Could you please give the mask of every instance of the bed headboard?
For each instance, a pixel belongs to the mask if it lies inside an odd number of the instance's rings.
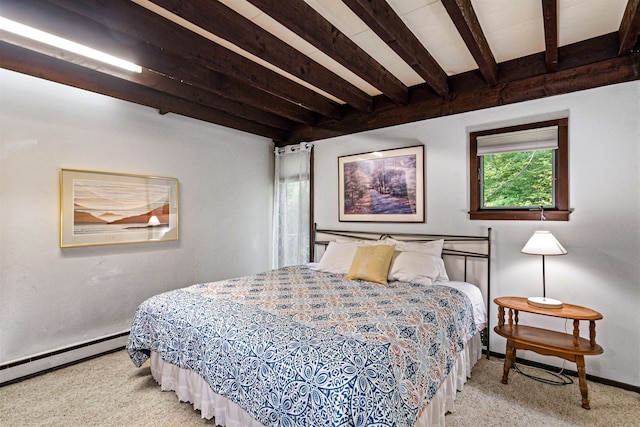
[[[442,254],[450,280],[469,282],[479,287],[485,300],[488,319],[488,323],[483,332],[482,338],[489,358],[489,333],[491,294],[491,228],[487,229],[486,235],[421,234],[403,233],[388,233],[361,231],[353,231],[321,229],[314,226],[311,245],[312,251],[311,258],[314,262],[319,260],[330,241],[334,241],[340,238],[368,240],[380,240],[386,238],[391,238],[403,241],[426,242],[435,240],[444,239],[444,246]]]

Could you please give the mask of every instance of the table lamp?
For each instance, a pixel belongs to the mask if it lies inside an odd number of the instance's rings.
[[[528,297],[528,303],[532,305],[543,308],[561,308],[563,305],[561,301],[546,297],[545,268],[545,256],[566,255],[567,251],[553,235],[550,231],[536,231],[521,250],[522,253],[542,256],[543,288],[543,297]]]

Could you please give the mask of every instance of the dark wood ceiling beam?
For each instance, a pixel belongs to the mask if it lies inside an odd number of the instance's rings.
[[[470,0],[442,0],[442,3],[457,29],[478,66],[485,80],[490,85],[497,85],[498,67],[476,15]]]
[[[155,73],[150,70],[141,74],[134,74],[129,77],[129,81],[169,94],[181,99],[207,107],[216,109],[230,114],[239,118],[248,120],[275,128],[290,131],[293,125],[293,122],[282,117],[233,100],[223,98],[210,92],[201,89],[184,82]]]
[[[339,118],[343,112],[341,106],[312,90],[293,82],[277,73],[223,47],[166,19],[161,18],[154,13],[128,0],[111,0],[107,2],[100,0],[47,0],[50,2],[129,36],[177,55],[188,57],[190,61],[196,61],[218,72],[229,75],[244,83],[273,94],[300,106],[330,117]]]
[[[247,105],[282,117],[300,123],[311,125],[316,124],[319,115],[312,111],[287,101],[277,96],[254,87],[243,84],[232,78],[209,68],[197,62],[191,62],[187,59],[145,44],[136,50],[142,63],[149,68],[177,79],[201,89]]]
[[[6,69],[82,89],[153,108],[165,113],[169,112],[228,127],[245,132],[263,136],[277,141],[281,141],[286,138],[287,132],[237,117],[227,113],[190,102],[128,81],[124,79],[95,71],[91,69],[0,41],[0,67]]]
[[[310,6],[302,0],[247,0],[251,3],[311,44],[376,88],[396,103],[405,105],[408,101],[408,88],[399,80],[332,24]]]
[[[167,75],[204,90],[243,104],[274,114],[295,122],[312,125],[318,121],[318,115],[312,111],[287,101],[277,96],[254,87],[243,84],[232,78],[209,68],[197,62],[190,62],[185,58],[145,44],[136,49],[142,64],[148,68]]]
[[[183,81],[229,100],[229,108],[237,109],[236,104],[241,103],[262,111],[304,124],[311,125],[317,121],[317,115],[311,111],[293,104],[274,95],[238,82],[199,63],[190,63],[188,58],[170,53],[137,40],[117,31],[108,29],[99,23],[75,14],[57,6],[38,0],[3,0],[2,13],[6,17],[68,39],[81,41],[85,44],[100,50],[129,60],[165,75],[174,77],[176,81]],[[204,92],[203,97],[211,96]]]
[[[618,33],[619,35],[619,48],[618,55],[624,55],[629,54],[634,48],[638,51],[640,42],[640,0],[628,0]]]
[[[95,22],[78,16],[58,7],[36,0],[3,0],[3,16],[50,33],[70,39],[79,40],[84,44],[119,57],[134,58],[138,65],[146,68],[143,73],[129,73],[123,76],[115,75],[175,96],[270,126],[287,130],[292,126],[291,120],[258,108],[259,104],[256,99],[260,93],[276,98],[259,90],[235,83],[251,93],[246,96],[248,103],[238,101],[219,95],[225,95],[224,91],[211,91],[199,89],[188,83],[194,67],[188,67],[184,73],[172,70],[187,60],[183,57],[174,57],[170,54],[164,53],[149,45],[137,42],[120,33],[116,33]],[[70,54],[39,43],[10,34],[5,34],[2,39],[11,43],[61,59],[70,59]],[[179,75],[185,76],[183,80],[167,77]],[[103,72],[110,73],[110,67],[102,66]],[[206,75],[214,72],[201,66]],[[316,120],[302,123],[314,124]],[[161,72],[151,72],[149,68],[156,70]],[[78,63],[79,59],[75,58],[73,63]]]
[[[416,71],[435,92],[444,97],[448,95],[449,89],[447,80],[448,76],[427,50],[385,0],[342,0],[346,5],[406,62],[410,66]]]
[[[305,55],[220,2],[205,0],[191,0],[187,2],[180,0],[150,0],[155,4],[212,33],[230,42],[248,52],[305,81],[325,92],[345,102],[362,112],[370,112],[372,108],[372,97],[360,89],[311,59]]]
[[[542,0],[543,23],[544,27],[546,67],[547,72],[554,72],[558,70],[558,17],[557,0]]]
[[[513,70],[518,75],[506,75],[501,78],[498,85],[489,88],[484,84],[479,84],[474,71],[450,77],[451,94],[446,100],[438,97],[424,85],[413,87],[410,94],[412,101],[410,105],[376,110],[371,115],[363,115],[354,111],[347,112],[341,121],[322,120],[315,126],[296,126],[287,143],[317,140],[396,125],[536,99],[640,79],[640,53],[634,53],[618,58],[615,49],[609,49],[610,39],[617,39],[617,33],[594,38],[592,43],[582,42],[560,48],[560,56],[575,57],[569,50],[577,49],[581,51],[595,50],[602,48],[609,52],[609,57],[593,62],[592,58],[601,58],[602,52],[595,52],[590,56],[585,54],[578,66],[577,59],[572,59],[573,67],[562,68],[562,63],[558,72],[552,73],[545,73],[544,57],[542,53],[500,64],[501,69]],[[473,84],[462,81],[468,79],[477,83]]]
[[[590,39],[577,42],[567,46],[563,46],[558,49],[559,63],[559,70],[564,70],[588,64],[607,60],[617,56],[618,46],[618,36],[617,31]]]
[[[200,89],[188,84],[144,68],[142,73],[127,72],[80,56],[76,57],[68,52],[31,41],[12,34],[0,32],[0,38],[7,43],[78,65],[86,67],[96,71],[129,81],[206,107],[215,109],[245,119],[283,130],[292,130],[293,122],[282,117],[214,94]]]

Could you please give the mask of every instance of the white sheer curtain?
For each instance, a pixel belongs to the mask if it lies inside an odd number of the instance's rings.
[[[311,153],[313,144],[304,143],[275,149],[275,171],[274,190],[273,235],[272,268],[280,268],[286,266],[303,264],[309,261],[310,195]]]

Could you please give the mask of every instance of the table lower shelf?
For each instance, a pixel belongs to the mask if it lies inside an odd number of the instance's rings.
[[[530,350],[545,355],[560,357],[576,363],[578,372],[580,389],[582,397],[582,407],[590,410],[584,355],[597,355],[603,353],[602,347],[596,344],[592,345],[589,339],[579,337],[575,346],[574,336],[569,334],[545,329],[522,325],[506,325],[497,326],[493,329],[497,334],[507,339],[506,355],[502,383],[507,384],[510,370],[515,364],[516,349]]]
[[[581,337],[578,338],[578,346],[574,345],[574,339],[573,335],[555,331],[523,325],[513,325],[510,333],[508,324],[501,326],[497,326],[493,329],[497,334],[512,341],[517,344],[523,344],[535,351],[535,349],[546,350],[544,353],[549,354],[556,354],[562,357],[559,353],[564,353],[570,355],[595,355],[602,354],[603,350],[601,346],[596,343],[593,347],[589,340]]]

